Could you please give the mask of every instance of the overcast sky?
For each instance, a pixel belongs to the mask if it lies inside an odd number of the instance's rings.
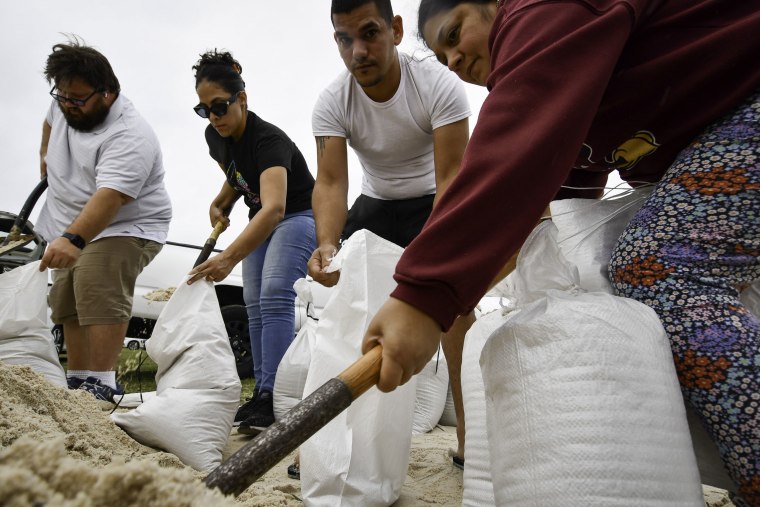
[[[209,156],[203,133],[208,121],[198,118],[191,108],[198,102],[191,68],[202,52],[212,48],[229,49],[242,65],[250,107],[264,119],[282,128],[296,143],[316,176],[315,145],[311,130],[311,111],[320,91],[344,68],[333,39],[328,0],[263,1],[259,0],[129,0],[82,0],[66,3],[50,0],[0,1],[0,46],[3,50],[0,102],[4,116],[0,126],[0,157],[2,180],[0,184],[0,210],[17,213],[39,178],[39,147],[41,128],[50,100],[42,69],[53,44],[66,41],[65,33],[76,34],[103,53],[110,61],[121,84],[123,94],[130,98],[155,130],[162,145],[167,187],[175,209],[168,239],[201,245],[209,235],[208,206],[223,183],[223,174]],[[419,0],[393,0],[394,11],[404,19],[405,35],[400,50],[421,55],[426,53],[416,36],[416,10]],[[232,213],[232,227],[219,238],[218,246],[225,247],[247,222],[247,210],[241,201]],[[484,88],[465,84],[473,114],[469,122],[472,129],[486,92]],[[361,174],[357,159],[351,156],[349,199],[351,203],[360,191]],[[31,217],[35,220],[42,205],[40,200]]]
[[[198,101],[191,68],[202,52],[214,48],[229,49],[242,65],[250,106],[259,116],[283,129],[296,143],[316,176],[315,142],[311,131],[311,111],[320,91],[344,68],[333,39],[328,0],[261,1],[257,0],[132,0],[123,3],[110,0],[80,0],[68,4],[46,0],[15,2],[0,0],[0,47],[4,48],[3,77],[0,81],[0,101],[5,118],[0,124],[0,153],[3,179],[0,185],[0,209],[17,213],[39,178],[39,147],[41,128],[50,100],[42,69],[53,44],[67,40],[62,33],[75,33],[108,57],[121,84],[123,94],[131,99],[156,132],[162,145],[167,186],[175,210],[168,239],[188,243],[203,243],[211,231],[207,207],[223,183],[223,174],[209,155],[202,132],[208,124],[191,110]],[[420,53],[424,51],[415,34],[417,0],[395,0],[392,5],[405,21],[405,35],[401,50]],[[232,213],[232,227],[220,237],[218,244],[223,247],[245,226],[247,211],[241,201]],[[350,202],[359,194],[361,178],[357,159],[350,158]],[[467,84],[474,114],[478,111],[486,90]],[[32,214],[33,221],[41,208],[41,200]]]

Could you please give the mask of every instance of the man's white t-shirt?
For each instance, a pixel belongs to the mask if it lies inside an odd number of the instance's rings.
[[[356,153],[363,168],[362,194],[375,198],[387,200],[409,199],[434,194],[436,190],[433,148],[433,130],[469,117],[471,113],[463,85],[456,75],[431,57],[420,60],[399,52],[401,75],[399,88],[393,97],[385,102],[376,102],[369,98],[347,69],[322,92],[313,110],[312,125],[314,137],[327,136],[344,137]]]
[[[108,115],[102,124],[89,132],[82,132],[69,127],[57,103],[53,101],[45,119],[51,128],[46,157],[48,185],[47,196],[35,229],[49,242],[61,235],[74,221],[97,189],[110,188],[135,199],[122,207],[113,220],[95,239],[111,236],[131,236],[165,243],[172,213],[171,202],[164,185],[164,171],[160,146],[156,134],[125,96],[119,95],[112,105]]]

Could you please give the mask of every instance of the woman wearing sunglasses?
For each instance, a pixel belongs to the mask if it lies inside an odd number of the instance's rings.
[[[655,309],[669,336],[683,392],[718,445],[729,474],[736,484],[738,506],[760,506],[760,376],[758,368],[759,321],[739,300],[739,290],[760,279],[760,49],[760,10],[758,3],[723,0],[501,0],[421,0],[418,22],[419,32],[438,60],[465,81],[489,88],[457,178],[450,184],[421,232],[407,248],[396,269],[397,288],[370,324],[364,344],[365,351],[381,340],[384,349],[379,388],[386,392],[407,381],[435,352],[440,334],[460,315],[470,311],[526,237],[552,198],[600,195],[609,173],[615,170],[632,185],[650,182],[657,186],[618,241],[608,272],[616,294],[638,300]],[[509,226],[495,231],[487,217],[509,217]]]
[[[277,127],[265,121],[249,110],[241,66],[230,53],[213,51],[202,54],[194,68],[199,104],[193,108],[199,116],[209,120],[205,135],[211,157],[220,165],[226,179],[210,207],[211,225],[222,221],[226,227],[230,224],[227,215],[236,201],[242,196],[249,209],[249,223],[238,237],[222,252],[193,269],[190,283],[202,278],[214,282],[224,280],[238,262],[242,261],[244,294],[248,316],[256,386],[253,397],[238,410],[235,421],[240,422],[239,433],[255,434],[274,422],[272,395],[276,370],[295,333],[294,293],[293,284],[299,278],[305,277],[307,261],[315,246],[315,227],[311,206],[311,197],[314,180],[300,151],[287,135]]]

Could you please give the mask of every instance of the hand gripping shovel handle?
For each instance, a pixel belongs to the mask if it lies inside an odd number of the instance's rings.
[[[3,246],[7,245],[12,241],[17,241],[20,237],[26,223],[33,208],[41,195],[47,188],[48,184],[47,177],[43,177],[33,190],[23,205],[21,210],[14,222],[10,231],[2,243]]]
[[[213,230],[211,234],[205,243],[200,253],[193,266],[194,268],[206,261],[212,252],[217,240],[223,229],[224,225],[222,221],[217,221]]]
[[[239,450],[206,477],[205,484],[210,488],[219,488],[222,493],[238,495],[345,409],[358,397],[378,382],[382,356],[382,346],[377,345],[336,377],[327,382],[290,410],[281,420],[274,423]]]

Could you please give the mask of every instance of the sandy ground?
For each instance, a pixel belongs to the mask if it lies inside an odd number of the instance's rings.
[[[408,507],[425,505],[440,506],[461,506],[463,484],[462,479],[463,472],[452,464],[449,450],[456,447],[456,436],[454,427],[439,426],[429,433],[413,437],[408,471],[399,500],[394,503],[393,507]],[[293,461],[295,453],[291,453],[262,477],[255,486],[291,494],[294,498],[301,499],[300,482],[287,477],[287,468]],[[247,443],[253,437],[236,434],[234,429],[222,456],[225,460],[232,454]],[[302,505],[298,502],[292,505]]]
[[[110,405],[95,401],[87,392],[66,390],[52,385],[26,367],[11,366],[0,362],[0,507],[23,507],[35,505],[75,507],[96,506],[249,506],[302,506],[299,481],[288,478],[286,471],[294,456],[288,456],[237,498],[226,497],[205,487],[201,481],[204,475],[185,466],[173,455],[141,445],[112,423],[108,415]],[[457,441],[452,427],[439,427],[430,433],[413,438],[409,468],[400,499],[393,506],[398,507],[429,505],[456,506],[462,503],[462,471],[452,466],[449,451]],[[705,499],[709,507],[733,506],[723,491],[705,488]],[[237,434],[234,430],[223,453],[225,459],[251,439]]]

